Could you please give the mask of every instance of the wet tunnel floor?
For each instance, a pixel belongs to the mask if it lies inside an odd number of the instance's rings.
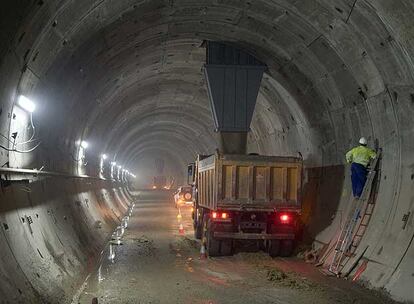
[[[92,303],[92,299],[96,297],[99,303],[140,303],[144,304],[167,303],[281,303],[322,303],[376,303],[394,303],[377,292],[370,291],[350,282],[322,275],[314,267],[295,258],[272,259],[262,252],[242,252],[230,257],[199,259],[199,244],[193,239],[190,209],[182,209],[182,221],[185,230],[184,235],[179,233],[178,211],[167,196],[157,198],[145,192],[137,202],[123,238],[123,244],[116,248],[114,261],[108,259],[108,250],[104,251],[101,265],[87,280],[74,303]]]

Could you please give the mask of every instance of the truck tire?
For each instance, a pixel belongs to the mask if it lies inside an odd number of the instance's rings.
[[[199,210],[197,209],[195,209],[194,213],[195,213],[193,221],[194,223],[194,235],[196,239],[202,239],[203,235],[203,231],[204,227],[203,222],[203,215],[201,211],[199,216]]]
[[[283,240],[281,241],[280,256],[284,257],[288,257],[292,255],[294,247],[294,243],[293,240]]]
[[[270,257],[277,257],[279,254],[280,249],[281,245],[281,244],[280,240],[270,240],[268,243],[268,252]]]
[[[200,224],[197,220],[195,223],[194,231],[194,235],[196,239],[202,239],[203,233],[203,226],[201,222]]]
[[[220,254],[223,256],[229,256],[233,255],[233,241],[231,240],[224,240],[220,241]]]
[[[260,250],[266,252],[266,244],[267,242],[262,240],[258,240],[257,242],[257,246],[259,249]]]
[[[208,256],[213,257],[221,256],[220,255],[220,241],[216,239],[213,237],[211,231],[209,234],[208,232],[207,243],[207,252]]]
[[[214,238],[213,234],[214,232],[212,228],[211,230],[211,224],[208,218],[204,216],[204,225],[205,229],[204,229],[206,237],[206,250],[209,257],[213,257],[220,256],[220,241]]]
[[[194,234],[195,238],[199,240],[203,238],[202,237],[203,229],[201,225],[197,225],[194,231]]]

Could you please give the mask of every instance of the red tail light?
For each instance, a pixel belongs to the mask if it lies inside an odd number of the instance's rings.
[[[288,214],[282,213],[284,214],[280,214],[279,217],[281,223],[284,224],[288,224],[291,220],[291,216]]]
[[[217,211],[213,211],[212,213],[211,211],[211,217],[213,220],[220,221],[231,221],[230,214],[226,212]]]

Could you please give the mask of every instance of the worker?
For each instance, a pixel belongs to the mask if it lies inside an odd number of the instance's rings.
[[[359,141],[359,146],[355,147],[346,153],[346,161],[351,164],[351,176],[353,193],[354,197],[358,198],[361,196],[367,177],[367,167],[372,159],[375,159],[377,153],[371,149],[367,147],[367,141],[365,137],[361,137]]]

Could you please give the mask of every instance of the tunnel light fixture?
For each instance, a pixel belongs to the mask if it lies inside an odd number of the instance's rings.
[[[116,162],[112,161],[114,162],[111,162],[111,164],[112,166],[116,166]]]
[[[117,168],[122,169],[122,166],[120,165],[117,166],[119,167]]]
[[[106,154],[102,154],[102,159],[105,160],[107,159],[107,155]]]
[[[83,149],[87,149],[89,145],[89,143],[85,141],[82,140],[80,144],[80,145]]]
[[[36,107],[34,102],[25,96],[24,95],[20,95],[18,99],[18,105],[22,108],[28,112],[32,113],[34,112]]]

